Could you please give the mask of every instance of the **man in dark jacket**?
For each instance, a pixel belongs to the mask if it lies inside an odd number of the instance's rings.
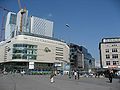
[[[109,80],[111,84],[112,82],[113,74],[113,70],[109,70]]]

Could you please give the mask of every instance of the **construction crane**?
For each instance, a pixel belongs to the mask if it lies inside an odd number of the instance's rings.
[[[11,12],[11,11],[1,6],[0,5],[0,9],[5,10],[3,11]]]
[[[26,8],[22,9],[20,0],[18,0],[19,11],[20,10],[21,10],[21,14],[20,25],[20,32],[22,32],[22,28],[23,24],[22,26],[23,18],[23,14],[26,13]]]
[[[1,6],[0,5],[0,10],[2,10],[3,11],[2,22],[0,33],[0,41],[4,41],[5,39],[5,18],[8,12],[11,12],[11,10],[9,10]]]

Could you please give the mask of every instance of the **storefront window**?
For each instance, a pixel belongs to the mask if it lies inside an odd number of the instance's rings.
[[[14,44],[13,47],[13,54],[12,59],[23,59],[36,60],[37,54],[37,45],[23,44]]]

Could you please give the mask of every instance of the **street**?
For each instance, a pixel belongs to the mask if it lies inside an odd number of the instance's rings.
[[[50,80],[48,75],[26,75],[22,76],[19,74],[10,74],[6,75],[0,75],[0,90],[119,90],[120,88],[120,84],[118,79],[113,79],[113,82],[111,83],[110,84],[107,78],[90,78],[82,77],[78,80],[74,80],[74,78],[71,78],[71,79],[66,75],[62,76],[58,75],[60,76],[55,76],[54,78],[55,82],[54,83],[50,83]]]

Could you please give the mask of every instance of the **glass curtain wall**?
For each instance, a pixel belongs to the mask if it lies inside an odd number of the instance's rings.
[[[32,60],[36,60],[37,56],[37,45],[25,44],[13,44],[13,50],[12,59],[23,59]]]

